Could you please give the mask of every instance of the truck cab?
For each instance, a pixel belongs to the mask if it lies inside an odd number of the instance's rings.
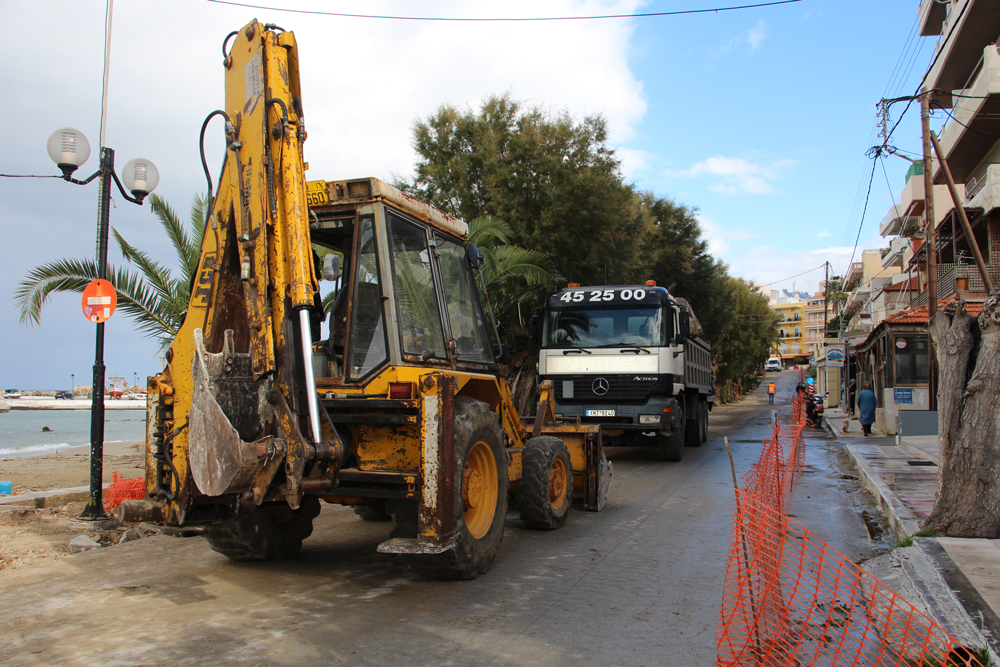
[[[549,296],[544,307],[533,322],[533,337],[539,349],[539,381],[553,380],[557,417],[602,426],[606,445],[658,444],[664,460],[679,460],[684,445],[699,445],[707,438],[707,401],[711,388],[711,361],[709,344],[700,338],[701,328],[686,301],[676,299],[664,288],[649,284],[590,287],[571,286]]]

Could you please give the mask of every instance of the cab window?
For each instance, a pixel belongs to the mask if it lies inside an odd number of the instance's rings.
[[[450,325],[451,336],[455,342],[455,351],[459,361],[493,362],[486,328],[476,289],[471,267],[467,258],[465,246],[437,236],[439,255],[439,263],[445,308]]]
[[[428,359],[447,359],[442,323],[432,271],[432,262],[426,229],[409,222],[387,210],[387,218],[390,234],[395,290],[403,354]]]
[[[352,321],[349,345],[350,349],[349,376],[356,379],[363,377],[383,363],[387,358],[386,335],[383,315],[382,298],[373,217],[367,216],[361,219],[357,242],[358,246],[354,285],[354,297],[352,309]]]

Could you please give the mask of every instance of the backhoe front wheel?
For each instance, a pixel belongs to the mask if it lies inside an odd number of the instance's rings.
[[[278,560],[297,552],[301,547],[302,541],[311,535],[313,519],[320,513],[320,502],[316,496],[303,496],[299,509],[293,510],[284,502],[265,503],[249,514],[240,515],[212,527],[205,536],[211,548],[234,561]]]
[[[486,403],[460,396],[455,399],[455,426],[454,430],[455,458],[454,489],[455,543],[453,548],[441,554],[414,556],[408,559],[412,567],[424,576],[439,579],[472,579],[486,572],[495,557],[501,541],[507,508],[508,470],[499,421]]]
[[[565,524],[571,504],[573,481],[573,472],[568,448],[562,440],[549,436],[540,436],[531,439],[526,443],[522,455],[522,477],[516,489],[517,505],[522,521],[531,528],[549,530],[558,528]]]

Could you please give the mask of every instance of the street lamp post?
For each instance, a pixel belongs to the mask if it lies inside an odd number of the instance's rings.
[[[70,393],[72,394],[75,389],[75,374],[71,374],[71,384]]]
[[[73,172],[88,160],[90,152],[89,142],[81,131],[66,127],[55,131],[50,137],[47,145],[48,153],[63,173],[63,180],[79,185],[85,185],[99,177],[98,258],[98,279],[107,280],[107,259],[109,228],[109,215],[112,180],[126,200],[141,205],[146,195],[156,187],[159,177],[157,169],[151,161],[139,158],[128,161],[123,170],[124,188],[114,169],[114,150],[106,146],[101,148],[99,169],[83,181],[72,178]],[[104,511],[102,494],[103,471],[105,366],[104,361],[104,322],[96,324],[96,346],[93,379],[91,418],[91,449],[90,498],[81,515],[81,519],[94,521],[107,518]]]

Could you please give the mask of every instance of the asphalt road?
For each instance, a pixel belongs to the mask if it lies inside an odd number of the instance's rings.
[[[717,407],[710,420],[709,443],[685,450],[682,463],[656,462],[652,451],[639,448],[608,449],[615,473],[609,504],[601,514],[574,510],[565,528],[550,533],[525,529],[514,511],[509,514],[500,553],[489,572],[473,582],[424,581],[393,558],[374,551],[387,534],[389,524],[361,522],[349,508],[325,505],[313,534],[297,557],[275,563],[235,564],[210,550],[202,539],[156,536],[0,574],[0,663],[10,665],[558,665],[712,665],[733,506],[731,471],[721,438],[729,437],[739,475],[755,462],[775,411],[786,417],[798,372],[776,374],[779,390],[775,407],[767,406],[763,387],[738,405]],[[845,473],[836,442],[818,431],[807,441],[807,469],[791,506],[795,519],[856,560],[871,556],[886,545],[870,541],[860,513],[870,502]]]

